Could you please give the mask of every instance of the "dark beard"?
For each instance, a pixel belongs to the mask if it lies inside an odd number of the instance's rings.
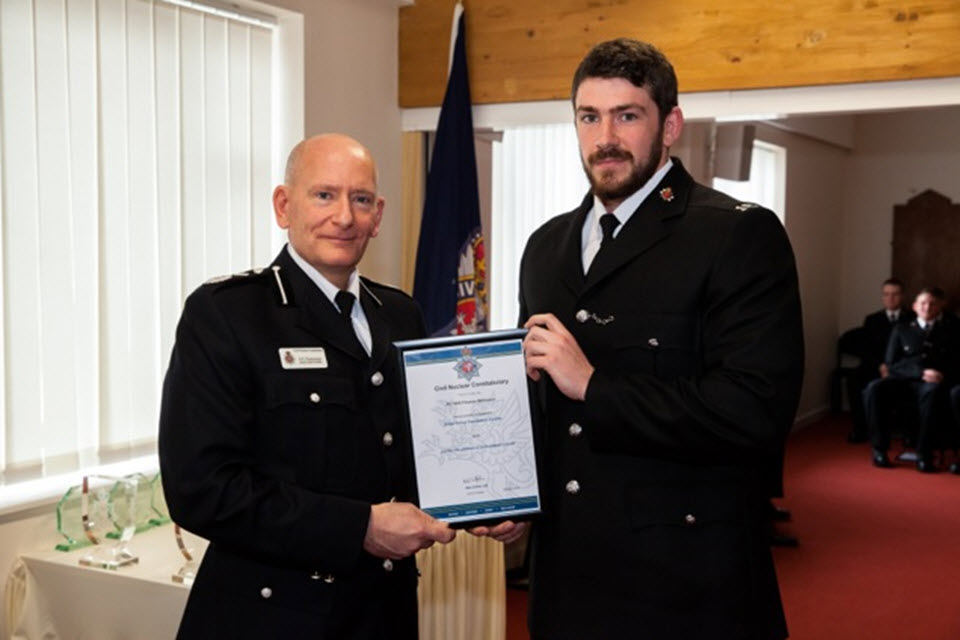
[[[656,172],[659,167],[663,152],[662,143],[662,124],[652,142],[647,155],[647,163],[637,164],[636,160],[630,152],[614,147],[610,147],[598,150],[592,154],[582,163],[593,193],[603,202],[622,200],[629,196],[644,186]],[[613,157],[631,161],[634,165],[634,169],[622,182],[614,184],[606,184],[596,180],[589,168],[595,161]]]

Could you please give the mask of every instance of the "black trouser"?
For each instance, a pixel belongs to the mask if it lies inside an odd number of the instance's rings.
[[[865,411],[864,391],[868,384],[879,377],[879,368],[873,364],[859,367],[847,375],[845,380],[848,399],[850,405],[852,421],[852,435],[865,437],[870,433],[866,418]]]
[[[874,448],[880,451],[885,451],[889,448],[891,436],[898,416],[916,420],[916,448],[921,457],[930,457],[938,431],[938,425],[942,407],[948,391],[944,385],[920,381],[886,377],[871,382],[863,392],[866,419],[870,429],[870,437]]]
[[[949,402],[953,416],[953,425],[949,436],[951,446],[955,447],[960,446],[960,384],[951,387],[949,394]]]

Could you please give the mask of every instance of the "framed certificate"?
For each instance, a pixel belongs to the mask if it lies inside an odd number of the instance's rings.
[[[467,526],[507,519],[524,519],[541,511],[531,408],[522,345],[526,330],[510,330],[485,333],[397,342],[403,391],[405,415],[411,437],[418,505],[427,513],[452,525]]]

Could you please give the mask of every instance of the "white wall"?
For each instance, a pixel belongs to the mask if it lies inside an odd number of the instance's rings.
[[[805,349],[805,374],[798,416],[802,420],[825,409],[828,405],[829,374],[833,367],[836,336],[837,300],[839,293],[838,279],[841,243],[838,231],[843,214],[842,198],[831,194],[842,194],[848,153],[841,148],[812,138],[765,125],[759,125],[756,138],[787,148],[787,169],[785,209],[785,225],[793,247],[797,263],[803,314]]]
[[[326,132],[339,132],[355,137],[370,149],[378,165],[380,191],[387,201],[380,235],[372,241],[360,266],[361,273],[376,280],[391,284],[399,284],[401,245],[400,207],[401,203],[401,127],[400,110],[397,105],[398,85],[398,0],[268,0],[271,4],[302,13],[304,17],[305,79],[305,136]]]
[[[861,115],[856,118],[854,152],[849,161],[843,192],[844,211],[841,252],[842,265],[838,323],[841,330],[859,325],[866,314],[880,307],[879,291],[882,281],[891,275],[893,208],[927,189],[933,189],[956,202],[960,202],[960,107],[941,107],[900,112]],[[912,288],[926,283],[906,283]]]

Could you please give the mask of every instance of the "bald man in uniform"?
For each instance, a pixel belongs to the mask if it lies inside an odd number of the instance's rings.
[[[411,504],[409,445],[400,427],[400,399],[393,341],[424,336],[423,318],[414,301],[403,292],[360,277],[356,269],[369,240],[378,234],[385,200],[377,194],[376,168],[368,150],[348,136],[329,134],[306,139],[291,150],[284,182],[273,193],[274,214],[289,241],[269,267],[211,281],[197,289],[185,303],[163,391],[159,441],[163,486],[174,521],[210,541],[184,612],[178,638],[414,639],[417,635],[417,574],[413,556],[417,550],[452,540],[454,531]]]

